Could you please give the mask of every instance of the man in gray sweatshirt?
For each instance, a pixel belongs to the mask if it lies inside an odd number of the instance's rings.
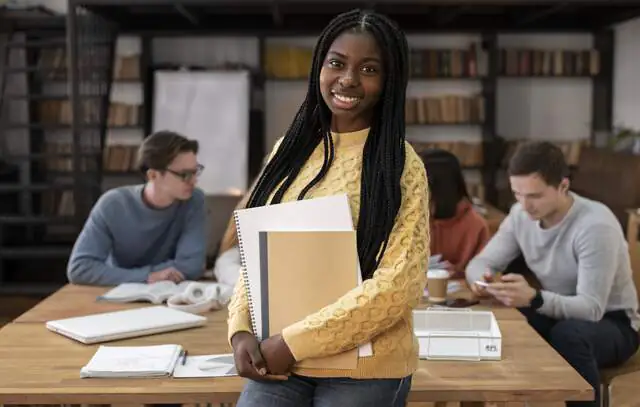
[[[491,295],[506,305],[518,308],[526,317],[530,325],[558,351],[594,388],[596,396],[593,402],[567,402],[568,406],[600,406],[600,368],[618,365],[631,358],[638,348],[640,323],[637,294],[632,277],[628,249],[620,224],[611,211],[603,204],[587,199],[569,191],[568,169],[562,151],[552,144],[544,142],[530,142],[521,146],[514,154],[509,165],[509,180],[517,201],[495,235],[481,252],[467,266],[466,277],[473,291],[480,296]],[[499,279],[494,278],[495,273],[505,270],[509,263],[521,255],[543,289],[533,289],[521,274],[505,274]],[[478,281],[490,283],[485,289]]]
[[[198,143],[173,132],[161,131],[146,138],[139,150],[138,157],[140,170],[146,175],[147,181],[144,185],[126,186],[110,190],[103,194],[93,208],[73,248],[69,262],[67,272],[70,282],[77,284],[107,286],[130,282],[150,283],[166,280],[177,282],[198,279],[204,274],[206,250],[205,215],[205,201],[203,192],[196,187],[197,178],[203,168],[197,161]]]

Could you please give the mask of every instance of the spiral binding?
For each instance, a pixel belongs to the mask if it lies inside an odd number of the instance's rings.
[[[257,327],[254,310],[254,302],[252,297],[250,288],[249,283],[249,279],[247,269],[245,253],[243,247],[243,242],[241,234],[240,224],[237,211],[234,211],[234,220],[236,228],[236,232],[238,239],[238,244],[240,255],[242,267],[242,275],[243,281],[248,299],[249,311],[253,333],[257,335]]]

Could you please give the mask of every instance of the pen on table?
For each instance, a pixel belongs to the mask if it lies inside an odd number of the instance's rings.
[[[181,365],[185,365],[187,356],[188,355],[188,351],[187,350],[183,350],[182,356]]]

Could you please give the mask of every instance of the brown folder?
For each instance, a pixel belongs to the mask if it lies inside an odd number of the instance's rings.
[[[256,305],[262,307],[263,338],[279,333],[286,327],[297,322],[331,304],[358,285],[358,263],[356,231],[269,231],[260,233],[260,245],[261,303]],[[358,347],[345,352],[326,357],[309,359],[298,362],[295,367],[335,369],[357,369]]]

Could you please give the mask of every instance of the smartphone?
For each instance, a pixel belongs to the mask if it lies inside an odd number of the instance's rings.
[[[457,299],[448,300],[445,305],[448,307],[455,308],[461,308],[470,307],[476,305],[480,303],[478,299],[470,300],[461,298],[457,298]]]
[[[474,282],[475,284],[486,288],[486,287],[490,286],[488,285],[490,284],[484,281],[478,280]]]

